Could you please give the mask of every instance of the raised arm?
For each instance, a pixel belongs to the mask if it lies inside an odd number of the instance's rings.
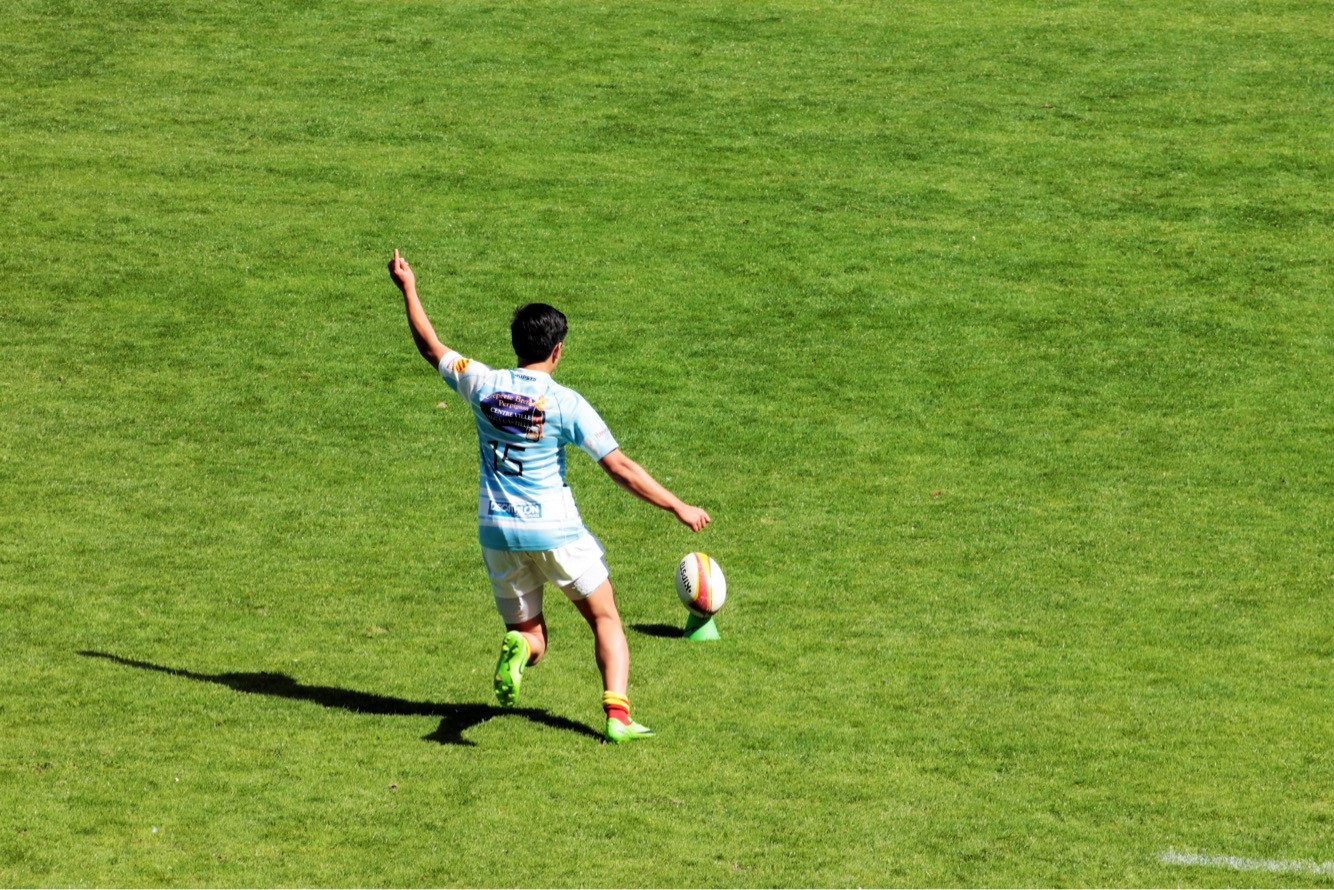
[[[637,497],[659,508],[673,512],[679,521],[698,533],[712,520],[709,514],[701,508],[684,503],[621,450],[616,449],[600,460],[599,464],[618,485]]]
[[[423,358],[434,367],[438,368],[440,361],[448,351],[447,347],[438,339],[422,306],[416,290],[415,275],[406,260],[401,257],[397,248],[388,266],[391,278],[403,293],[408,321],[414,341]]]

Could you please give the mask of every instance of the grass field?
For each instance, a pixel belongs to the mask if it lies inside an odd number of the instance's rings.
[[[0,886],[1334,886],[1334,396],[1334,6],[1324,0],[818,3],[371,2],[367,0],[4,0],[0,24]],[[700,537],[620,491],[576,451],[569,474],[587,521],[608,547],[632,651],[631,699],[659,739],[625,749],[597,744],[599,690],[587,629],[560,597],[550,602],[552,648],[511,713],[494,706],[489,680],[500,632],[475,545],[475,437],[468,414],[416,355],[384,264],[395,246],[411,261],[444,342],[490,364],[508,362],[508,315],[521,301],[553,301],[572,318],[560,379],[590,397],[629,454],[716,520]],[[708,550],[729,574],[721,644],[686,644],[670,573],[689,549]]]

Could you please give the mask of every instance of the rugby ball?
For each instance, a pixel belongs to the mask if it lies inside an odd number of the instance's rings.
[[[676,590],[682,603],[688,611],[701,617],[711,617],[722,607],[726,598],[726,580],[718,563],[705,553],[693,552],[683,557],[678,566],[676,577]]]

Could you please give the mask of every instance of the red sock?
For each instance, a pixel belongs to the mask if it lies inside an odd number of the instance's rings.
[[[604,709],[609,719],[615,719],[627,726],[631,724],[629,717],[629,703],[627,698],[612,692],[605,692],[603,698]]]

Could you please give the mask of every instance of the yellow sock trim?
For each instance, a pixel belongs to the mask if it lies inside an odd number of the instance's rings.
[[[626,696],[610,691],[605,691],[602,698],[602,703],[604,707],[613,706],[618,706],[625,709],[628,713],[629,709],[629,701]]]

